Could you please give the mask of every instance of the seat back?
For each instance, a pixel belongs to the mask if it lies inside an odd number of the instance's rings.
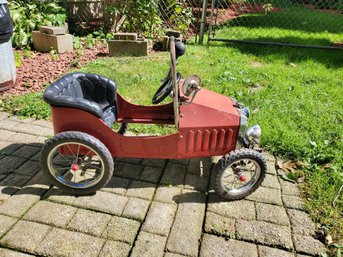
[[[53,106],[75,108],[84,110],[96,115],[104,120],[110,113],[113,113],[113,117],[111,120],[115,121],[118,116],[117,99],[117,87],[113,81],[105,77],[96,74],[80,73],[72,73],[64,76],[49,86],[44,93],[43,97],[46,102]]]

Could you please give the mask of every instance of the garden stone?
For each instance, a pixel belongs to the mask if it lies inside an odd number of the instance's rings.
[[[224,257],[222,256],[229,257],[258,257],[257,249],[256,245],[250,243],[234,240],[226,240],[225,238],[219,237],[213,235],[205,234],[203,237],[200,254],[200,257]]]
[[[140,223],[137,221],[132,220],[124,218],[113,216],[111,220],[103,233],[103,236],[111,240],[119,241],[130,244],[134,244],[133,243],[140,227]]]
[[[66,226],[76,212],[78,210],[74,207],[68,206],[55,203],[46,201],[40,201],[30,209],[24,217],[24,219],[38,222],[59,227],[66,227]]]
[[[56,53],[60,53],[69,52],[73,51],[73,39],[72,35],[68,34],[62,35],[53,35],[42,33],[39,31],[33,31],[32,34],[33,44],[35,49],[40,52],[50,52],[52,48],[58,52]]]
[[[11,250],[3,248],[0,248],[0,256],[9,257],[33,257],[33,255],[26,254],[24,253],[18,252]]]
[[[62,256],[89,257],[98,256],[104,244],[105,240],[77,232],[73,232],[56,228],[52,229],[35,251],[44,256]]]
[[[173,204],[177,204],[180,196],[181,194],[181,188],[173,187],[169,187],[161,186],[157,189],[154,200],[156,201]]]
[[[1,239],[0,243],[11,248],[26,251],[33,253],[37,246],[39,246],[45,237],[48,232],[52,229],[52,227],[45,225],[27,221],[20,221]]]
[[[300,197],[296,196],[288,195],[283,195],[282,197],[284,205],[287,208],[297,209],[300,210],[304,210],[306,209],[305,205],[303,201]]]
[[[216,213],[207,212],[206,215],[205,231],[209,233],[213,233],[218,235],[230,237],[234,235],[235,235],[235,219],[228,218],[215,214]]]
[[[272,188],[263,187],[259,187],[257,190],[247,197],[245,198],[248,200],[260,202],[270,204],[274,204],[282,206],[281,194],[280,190]]]
[[[163,256],[165,244],[166,242],[166,237],[163,237],[159,235],[147,233],[148,232],[141,231],[136,242],[131,255],[133,257],[146,257]]]
[[[325,253],[325,248],[323,244],[319,241],[310,236],[297,235],[293,235],[294,244],[296,251],[300,253],[304,253],[312,255],[319,255],[323,253]]]
[[[163,175],[160,183],[163,185],[169,185],[181,187],[183,186],[185,176],[187,167],[183,165],[179,164],[172,163],[168,163]]]
[[[281,225],[288,226],[290,224],[285,208],[284,208],[280,206],[266,204],[260,203],[256,203],[257,220],[264,221]]]
[[[17,219],[15,218],[2,215],[0,215],[0,239],[17,221]]]
[[[315,226],[311,219],[310,218],[307,213],[301,211],[290,209],[288,210],[287,210],[290,220],[293,232],[295,234],[303,235],[308,236],[314,236],[315,234]]]
[[[237,234],[237,238],[240,239],[259,243],[267,245],[276,247],[280,247],[288,249],[292,249],[293,245],[291,237],[291,231],[289,227],[277,225],[259,221],[251,221],[237,220],[236,227]]]
[[[259,253],[259,257],[295,257],[295,255],[293,253],[281,250],[274,248],[263,246],[258,246]]]
[[[133,197],[135,197],[150,200],[152,199],[155,191],[155,184],[139,181],[132,181],[132,182],[127,191],[126,196]]]
[[[146,200],[134,198],[130,198],[125,207],[123,214],[123,216],[129,218],[134,219],[139,221],[143,221],[149,208],[150,203],[151,202]]]
[[[177,209],[175,205],[166,204],[162,203],[155,202],[152,204],[146,219],[142,227],[142,230],[147,232],[152,233],[158,234],[164,236],[168,236],[169,232],[170,229],[173,222],[175,213]]]
[[[106,241],[105,245],[104,246],[99,255],[99,257],[127,257],[129,254],[131,247],[130,245],[125,243],[114,241]]]
[[[93,235],[96,236],[101,236],[101,235],[107,226],[111,218],[111,216],[107,214],[100,213],[82,209],[78,209],[75,215],[72,219],[68,225],[68,229],[74,230],[80,232]]]

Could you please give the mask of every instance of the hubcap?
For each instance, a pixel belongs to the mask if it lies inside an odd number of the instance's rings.
[[[221,182],[222,186],[225,190],[231,194],[236,195],[241,194],[249,190],[256,183],[259,176],[260,176],[261,170],[259,164],[254,160],[249,158],[245,158],[233,162],[225,169],[221,177]]]
[[[70,142],[67,142],[56,145],[50,152],[47,159],[48,168],[51,175],[59,182],[69,187],[79,189],[92,187],[100,181],[104,175],[104,163],[97,150],[90,146],[80,143]]]

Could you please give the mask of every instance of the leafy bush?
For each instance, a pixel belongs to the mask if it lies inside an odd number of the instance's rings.
[[[32,31],[37,30],[40,26],[44,25],[51,26],[60,26],[64,25],[66,19],[66,15],[64,9],[58,5],[55,1],[49,3],[37,0],[14,0],[9,2],[11,16],[15,26],[12,40],[14,46],[18,48],[22,48],[32,43]]]
[[[156,1],[137,0],[106,0],[104,5],[105,7],[104,13],[105,23],[107,27],[107,30],[116,32],[119,28],[124,31],[132,31],[140,33],[147,32],[152,32],[157,29],[160,24],[161,24],[161,20],[158,15],[158,9]]]

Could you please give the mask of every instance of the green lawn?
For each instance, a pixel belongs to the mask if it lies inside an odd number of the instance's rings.
[[[272,42],[276,42],[311,45],[320,45],[329,46],[335,43],[343,41],[343,21],[342,14],[328,13],[322,12],[318,10],[311,10],[304,7],[291,1],[271,0],[267,3],[271,3],[274,8],[280,8],[280,12],[273,12],[266,14],[250,14],[242,15],[220,26],[220,30],[216,31],[215,38],[220,38],[240,40],[250,40]]]
[[[180,58],[179,71],[185,76],[196,73],[202,76],[204,87],[226,95],[235,97],[251,108],[253,114],[250,124],[259,123],[263,130],[262,146],[277,155],[294,160],[301,160],[309,164],[306,168],[294,175],[306,177],[305,186],[307,205],[314,220],[326,225],[335,239],[342,238],[343,224],[343,200],[341,195],[336,202],[335,208],[332,204],[343,182],[343,107],[343,60],[341,51],[328,51],[320,50],[268,47],[258,47],[238,45],[227,46],[223,44],[214,44],[210,46],[189,46],[186,55]],[[116,81],[120,94],[135,103],[150,104],[152,95],[158,87],[168,68],[168,54],[158,53],[145,58],[108,58],[91,62],[80,70],[104,75]],[[33,94],[2,101],[2,109],[19,115],[45,118],[49,118],[49,107],[41,102],[41,94]],[[161,127],[152,126],[144,127],[140,126],[132,129],[146,133],[163,133]]]

